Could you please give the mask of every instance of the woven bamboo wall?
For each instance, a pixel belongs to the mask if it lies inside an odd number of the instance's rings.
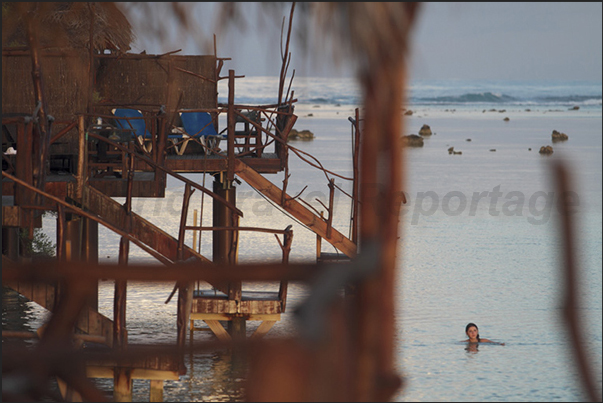
[[[216,108],[217,84],[212,82],[215,78],[215,58],[211,56],[181,56],[169,55],[161,57],[128,54],[120,56],[96,58],[95,93],[93,98],[96,105],[104,103],[139,105],[150,105],[140,109],[158,110],[160,104],[175,108],[180,99],[179,107],[189,109]],[[42,77],[49,114],[55,117],[57,122],[73,120],[76,113],[86,112],[88,103],[88,86],[89,80],[87,51],[60,56],[45,54],[41,59]],[[31,59],[29,55],[2,55],[2,114],[22,113],[31,114],[35,108],[34,94],[32,80]],[[77,150],[77,132],[73,130],[60,140],[68,144],[67,149]],[[107,114],[110,108],[95,106],[95,110],[99,113]],[[52,132],[55,133],[65,126],[55,125]],[[171,83],[172,92],[168,94],[168,83]],[[194,74],[190,74],[177,70],[178,68]],[[61,147],[61,152],[69,152],[65,148]],[[210,80],[204,80],[198,76],[206,77]]]
[[[214,81],[215,67],[215,58],[211,56],[168,56],[160,58],[139,58],[135,56],[115,59],[101,58],[97,72],[97,90],[102,99],[119,104],[155,104],[166,105],[171,102],[174,106],[182,95],[180,107],[189,109],[208,108],[216,108],[216,98],[217,88],[216,84],[198,77],[199,75]],[[169,97],[168,90],[168,83],[171,77],[173,92]],[[177,68],[188,71],[196,75],[186,73],[176,69]]]
[[[43,56],[40,61],[44,88],[48,108],[47,112],[58,120],[72,119],[75,112],[85,111],[87,103],[88,83],[88,64],[85,53],[74,53],[69,56]],[[32,76],[31,57],[27,54],[6,56],[2,55],[2,114],[23,113],[32,114],[35,109],[35,102]]]

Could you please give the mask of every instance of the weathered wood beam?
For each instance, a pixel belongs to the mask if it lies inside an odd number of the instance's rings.
[[[236,159],[236,167],[235,172],[238,176],[278,205],[294,216],[316,233],[326,240],[339,250],[351,258],[355,257],[357,253],[356,246],[353,242],[332,227],[330,237],[327,231],[327,224],[324,220],[313,213],[296,200],[288,197],[285,206],[281,205],[282,190],[276,186],[242,161]]]
[[[263,321],[251,336],[250,339],[254,340],[259,339],[266,335],[276,322],[277,321]]]

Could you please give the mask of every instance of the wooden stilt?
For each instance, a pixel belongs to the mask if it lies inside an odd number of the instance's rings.
[[[189,321],[192,303],[192,298],[194,283],[192,282],[178,282],[178,287],[177,319],[177,345],[180,347],[184,347],[186,339],[186,329]]]
[[[150,380],[150,397],[149,401],[152,402],[162,402],[163,400],[163,387],[164,381],[162,380]]]
[[[236,259],[236,242],[232,242],[235,238],[235,231],[214,231],[213,238],[213,259],[216,264],[234,264]],[[233,227],[238,224],[238,220],[234,220],[230,210],[225,206],[219,203],[213,203],[213,223],[214,227]],[[220,176],[216,176],[214,182],[214,192],[236,206],[236,189],[231,182]],[[228,322],[228,330],[233,339],[244,339],[246,336],[246,320],[243,318],[236,317]],[[242,296],[241,281],[228,283],[228,299],[240,302]]]
[[[198,232],[199,231],[195,230],[193,232],[193,241],[192,243],[193,249],[197,250],[197,236]],[[196,208],[193,212],[193,225],[197,226],[198,224],[197,212]]]
[[[114,304],[113,346],[119,349],[125,349],[127,345],[126,311],[127,295],[127,281],[115,281]],[[119,402],[132,402],[132,383],[131,370],[119,367],[114,367],[114,401]],[[127,264],[129,252],[129,240],[123,236],[120,241],[119,260],[119,264]]]
[[[72,214],[66,214],[65,231],[65,239],[69,241],[71,245],[71,249],[70,260],[81,260],[81,241],[82,237],[81,230],[81,225],[82,219],[76,217]]]
[[[114,371],[114,384],[113,401],[118,402],[132,402],[132,381],[131,370],[123,368],[116,367]]]

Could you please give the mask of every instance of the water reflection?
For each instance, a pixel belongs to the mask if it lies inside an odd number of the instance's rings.
[[[470,342],[466,344],[465,352],[466,351],[471,354],[476,354],[479,350],[479,343],[472,343]]]
[[[188,361],[187,375],[183,378],[183,382],[186,386],[188,390],[186,396],[190,397],[190,401],[244,401],[244,392],[243,383],[246,376],[247,364],[245,357],[237,356],[231,351],[225,350],[208,353],[189,353]]]

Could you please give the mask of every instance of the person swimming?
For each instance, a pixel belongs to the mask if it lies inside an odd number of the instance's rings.
[[[472,323],[470,323],[466,325],[465,332],[468,337],[470,337],[466,340],[464,340],[464,342],[473,343],[493,343],[501,345],[504,345],[504,343],[494,342],[490,340],[485,338],[481,338],[479,334],[479,330],[476,324]]]

